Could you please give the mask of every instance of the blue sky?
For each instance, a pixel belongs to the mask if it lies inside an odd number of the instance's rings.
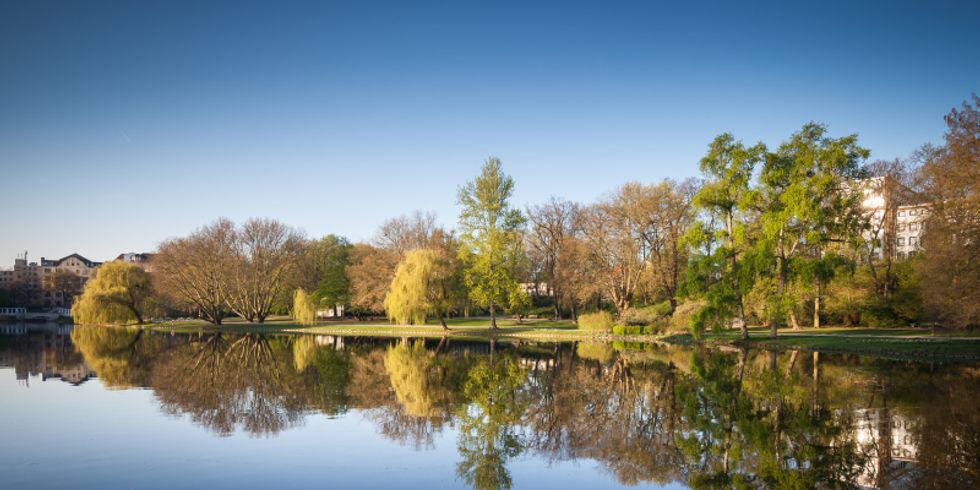
[[[316,236],[334,232],[354,240],[369,239],[382,220],[418,209],[435,211],[447,227],[456,223],[455,188],[476,174],[487,156],[497,156],[517,182],[515,200],[521,206],[555,195],[589,202],[625,182],[692,177],[710,139],[725,130],[746,141],[776,145],[810,119],[828,124],[832,135],[856,133],[875,159],[903,157],[925,142],[941,142],[944,114],[980,89],[980,6],[975,2],[688,2],[668,3],[394,2],[89,2],[7,1],[0,4],[0,264],[8,267],[16,253],[27,250],[34,259],[78,252],[98,261],[126,251],[151,251],[161,239],[184,234],[216,218],[274,217]]]

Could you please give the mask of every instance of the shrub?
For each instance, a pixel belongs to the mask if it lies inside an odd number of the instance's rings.
[[[596,332],[608,333],[611,331],[613,324],[613,319],[612,314],[606,311],[600,311],[600,312],[584,314],[578,317],[578,323],[579,329]]]
[[[664,323],[665,318],[669,316],[671,311],[670,301],[665,301],[660,303],[646,307],[632,308],[623,313],[620,318],[620,322],[624,325],[631,326],[643,326]]]
[[[678,305],[669,321],[669,326],[668,330],[672,332],[689,332],[693,322],[695,314],[705,305],[699,301],[687,301]]]

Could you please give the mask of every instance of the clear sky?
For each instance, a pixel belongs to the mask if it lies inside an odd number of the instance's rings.
[[[33,259],[79,253],[98,261],[129,251],[152,251],[161,239],[184,234],[216,218],[274,217],[316,236],[331,233],[367,240],[384,219],[418,209],[435,211],[444,225],[456,224],[455,188],[475,175],[488,155],[498,156],[516,181],[516,203],[523,206],[554,195],[589,202],[629,180],[646,182],[697,175],[697,163],[714,135],[727,131],[748,142],[776,145],[810,119],[828,124],[833,135],[856,133],[875,159],[903,157],[925,142],[941,142],[944,114],[980,89],[980,4],[976,2],[735,2],[619,3],[451,1],[423,5],[417,2],[185,2],[13,1],[0,2],[0,266],[10,267],[15,254],[27,250]]]

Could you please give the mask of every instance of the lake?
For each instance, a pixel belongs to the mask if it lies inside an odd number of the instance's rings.
[[[980,479],[980,365],[922,363],[799,351],[713,350],[635,343],[547,343],[247,334],[168,334],[133,329],[0,324],[0,488],[177,488],[200,487],[351,488],[611,488],[768,487],[978,488]]]

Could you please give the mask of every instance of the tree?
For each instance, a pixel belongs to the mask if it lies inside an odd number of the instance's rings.
[[[527,208],[527,215],[532,225],[528,239],[529,247],[540,263],[542,275],[554,303],[554,314],[556,319],[560,319],[562,299],[565,294],[565,283],[559,279],[570,265],[565,262],[567,255],[563,253],[567,241],[575,235],[580,211],[577,204],[563,199],[552,197],[547,203]]]
[[[620,316],[630,308],[636,294],[644,285],[648,271],[648,251],[641,237],[645,217],[634,211],[639,207],[643,186],[637,183],[630,183],[623,186],[608,198],[588,208],[582,215],[582,234],[590,267],[591,277],[601,293],[611,300]]]
[[[754,193],[752,205],[758,211],[760,235],[756,241],[757,253],[768,264],[757,264],[761,273],[768,276],[775,285],[775,293],[770,295],[771,305],[769,317],[770,335],[776,337],[777,321],[788,313],[794,327],[798,327],[787,293],[788,283],[794,275],[816,287],[815,318],[819,318],[819,292],[835,268],[830,267],[835,257],[828,255],[830,244],[852,242],[859,234],[856,224],[861,195],[848,190],[847,183],[858,175],[860,161],[869,155],[869,151],[857,145],[857,135],[851,135],[836,139],[827,137],[825,126],[809,122],[774,152],[767,155],[759,177],[761,187]]]
[[[231,265],[235,244],[235,231],[233,222],[222,218],[207,226],[200,228],[187,237],[168,240],[162,243],[152,261],[156,284],[166,298],[176,309],[193,312],[215,325],[220,325],[227,310],[226,296],[230,288],[225,284],[228,278],[227,270]]]
[[[276,304],[283,302],[287,283],[298,260],[302,238],[300,234],[288,226],[276,220],[254,218],[245,222],[234,235],[230,265],[224,272],[231,277],[218,283],[226,290],[224,295],[231,310],[250,322],[263,323]]]
[[[461,231],[460,240],[460,259],[465,263],[465,282],[474,301],[488,308],[490,315],[490,329],[496,329],[496,310],[499,305],[508,303],[513,291],[520,288],[515,272],[523,252],[521,245],[521,234],[525,221],[520,211],[511,207],[509,201],[513,192],[514,180],[502,172],[500,159],[491,157],[484,164],[480,176],[458,189],[458,203],[463,207],[459,219]]]
[[[334,308],[338,305],[345,305],[350,302],[351,290],[351,283],[347,269],[350,262],[350,252],[353,247],[347,239],[333,235],[329,235],[311,244],[311,248],[315,249],[317,258],[316,265],[318,272],[315,288],[312,292],[313,301],[319,306]]]
[[[292,310],[292,316],[297,322],[303,325],[313,325],[316,321],[317,308],[315,303],[304,289],[299,288],[294,291]]]
[[[669,301],[672,312],[676,309],[678,290],[684,268],[688,259],[687,248],[683,245],[682,240],[684,234],[693,221],[694,215],[691,204],[692,199],[697,190],[696,181],[690,180],[678,183],[668,179],[658,184],[644,187],[637,211],[639,215],[637,219],[642,225],[640,229],[640,236],[646,246],[648,259],[652,267],[651,271],[652,287],[655,293]]]
[[[392,281],[398,261],[398,256],[395,252],[364,243],[356,243],[349,252],[349,263],[346,270],[351,285],[350,294],[350,302],[355,311],[378,313],[384,312],[384,300]]]
[[[740,329],[742,340],[748,337],[743,295],[751,283],[751,277],[742,270],[744,256],[749,244],[746,234],[746,226],[749,221],[748,202],[753,169],[763,158],[765,147],[762,143],[747,148],[730,134],[726,133],[715,138],[699,165],[706,181],[692,200],[700,216],[685,236],[686,242],[700,251],[686,281],[686,293],[707,302],[694,317],[695,327],[702,328],[710,322],[726,321],[733,318],[733,326]]]
[[[147,316],[156,311],[156,304],[149,274],[138,266],[120,261],[106,262],[97,269],[95,277],[87,282],[81,296],[77,297],[72,308],[72,316],[77,323],[90,325],[135,323],[142,324]]]
[[[395,274],[395,269],[409,251],[422,248],[441,249],[451,244],[453,236],[435,225],[435,214],[418,211],[411,215],[405,215],[385,221],[379,229],[371,243],[357,243],[350,249],[349,262],[346,270],[350,283],[350,301],[354,311],[378,313],[384,312],[384,300]]]
[[[82,293],[85,282],[85,279],[72,271],[60,268],[56,268],[52,273],[45,275],[43,284],[46,289],[56,294],[62,304],[71,304],[76,296]]]
[[[405,258],[398,266],[388,294],[383,302],[389,318],[401,324],[410,324],[423,325],[428,316],[437,315],[444,330],[448,330],[446,320],[452,308],[458,304],[464,292],[461,286],[461,275],[451,258],[433,249],[417,249],[408,253]]]
[[[974,94],[972,104],[965,102],[960,110],[954,109],[946,116],[947,130],[945,137],[945,146],[932,154],[922,168],[922,177],[930,205],[923,238],[924,255],[919,265],[924,302],[935,318],[954,328],[980,325],[980,288],[977,283],[980,276],[980,98]]]

